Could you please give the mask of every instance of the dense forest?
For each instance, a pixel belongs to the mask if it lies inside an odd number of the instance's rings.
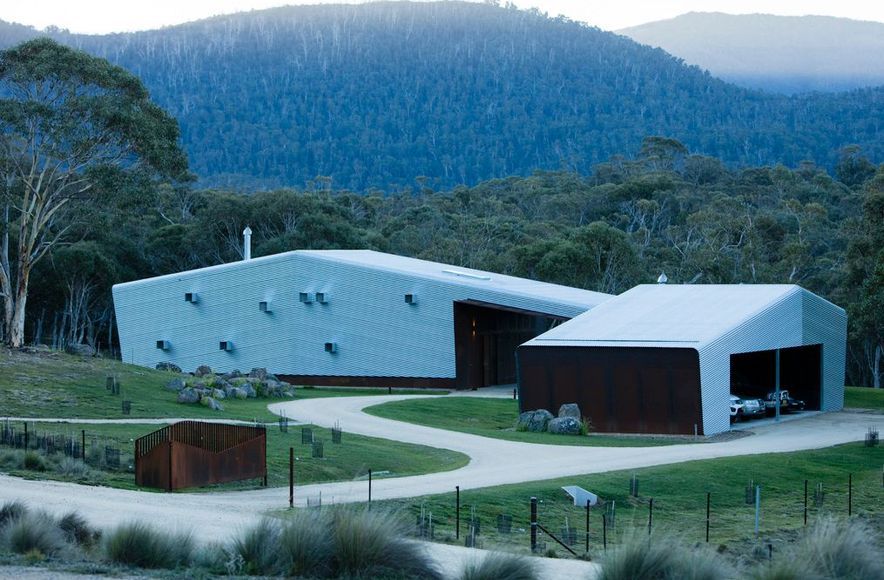
[[[617,157],[596,165],[589,176],[567,171],[542,172],[436,191],[421,177],[412,188],[389,194],[362,194],[330,188],[303,190],[282,189],[246,195],[228,191],[116,183],[107,204],[86,207],[72,222],[74,243],[59,247],[35,272],[28,319],[28,340],[61,347],[82,342],[106,348],[115,342],[110,288],[113,283],[241,259],[241,232],[247,224],[253,229],[254,256],[295,249],[366,248],[551,281],[616,294],[638,283],[651,282],[663,271],[672,283],[797,283],[847,308],[850,317],[849,384],[872,384],[884,341],[884,165],[876,169],[857,148],[843,149],[834,175],[808,162],[793,170],[780,165],[730,170],[718,159],[690,154],[680,142],[648,137],[631,158]]]
[[[693,151],[722,160],[730,169],[780,163],[793,168],[806,159],[833,171],[841,147],[856,143],[875,163],[884,159],[884,87],[827,95],[781,96],[746,90],[724,82],[663,52],[587,25],[487,3],[423,2],[288,7],[214,18],[153,31],[99,36],[74,35],[58,29],[45,34],[121,65],[143,80],[154,100],[178,119],[190,164],[202,186],[258,190],[282,187],[401,191],[422,175],[427,186],[442,189],[513,175],[529,176],[536,169],[587,174],[611,156],[637,150],[646,135],[665,135],[678,139]],[[41,33],[26,27],[0,23],[0,49]]]

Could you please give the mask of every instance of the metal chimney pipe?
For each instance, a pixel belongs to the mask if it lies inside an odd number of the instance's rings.
[[[243,231],[244,241],[243,261],[247,261],[251,259],[251,238],[252,230],[247,226]]]

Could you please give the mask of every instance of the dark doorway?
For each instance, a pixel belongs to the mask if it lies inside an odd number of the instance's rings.
[[[821,403],[821,378],[822,344],[780,349],[780,390],[789,390],[791,397],[805,401],[805,410],[819,410]],[[764,398],[775,389],[776,375],[776,350],[766,350],[748,353],[732,354],[730,358],[731,392],[741,397]]]
[[[456,367],[456,388],[461,389],[516,383],[517,377],[515,352],[519,345],[545,332],[568,318],[471,300],[454,302],[454,328]]]

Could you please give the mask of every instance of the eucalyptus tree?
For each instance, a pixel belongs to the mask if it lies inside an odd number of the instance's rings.
[[[47,38],[34,39],[0,53],[0,161],[2,196],[0,208],[0,297],[3,303],[3,339],[11,348],[23,345],[29,282],[33,267],[64,239],[71,225],[71,216],[78,208],[106,201],[106,196],[116,195],[113,188],[97,186],[119,172],[184,181],[188,178],[187,160],[178,143],[179,133],[177,122],[151,101],[147,90],[136,76],[106,61],[59,44]]]

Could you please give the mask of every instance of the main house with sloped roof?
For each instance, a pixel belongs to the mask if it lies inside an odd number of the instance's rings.
[[[611,298],[606,294],[366,250],[299,250],[116,285],[113,289],[122,360],[146,367],[169,361],[188,371],[204,363],[219,371],[264,367],[299,384],[403,386],[467,388],[516,383],[515,350],[519,345]]]

